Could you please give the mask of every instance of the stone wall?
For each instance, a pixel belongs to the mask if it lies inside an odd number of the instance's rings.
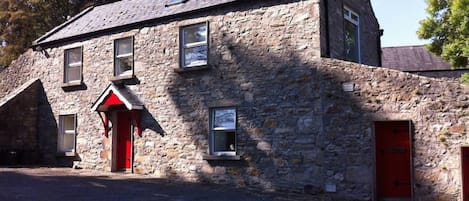
[[[414,190],[415,200],[430,200],[435,197],[444,200],[458,200],[461,189],[459,157],[460,146],[467,144],[466,127],[469,89],[459,83],[423,77],[391,70],[329,59],[320,59],[319,36],[319,5],[317,1],[281,1],[284,3],[254,3],[248,7],[235,6],[207,13],[196,13],[179,19],[164,21],[141,28],[99,37],[38,52],[28,51],[0,75],[2,93],[9,92],[9,88],[36,77],[41,79],[44,88],[40,101],[39,132],[41,148],[51,163],[56,162],[57,120],[59,115],[76,113],[78,118],[77,155],[74,166],[110,171],[112,160],[112,137],[104,138],[102,124],[97,113],[90,110],[93,103],[109,84],[113,74],[113,40],[133,35],[135,43],[135,75],[138,82],[129,86],[145,104],[142,126],[144,130],[142,136],[134,135],[134,173],[198,182],[210,182],[271,191],[289,191],[324,194],[327,186],[337,188],[327,193],[338,200],[372,200],[374,187],[373,122],[379,120],[411,120],[413,124],[413,144]],[[238,122],[237,133],[239,161],[224,161],[204,160],[208,147],[209,109],[222,106],[237,107]],[[178,35],[180,26],[207,21],[210,25],[210,69],[178,73]],[[83,46],[84,57],[83,68],[84,88],[64,91],[61,87],[64,48]],[[343,92],[343,83],[354,83],[353,92]],[[15,74],[15,80],[8,79]]]
[[[11,96],[3,97],[0,101],[0,165],[34,164],[39,163],[39,148],[37,140],[37,131],[38,103],[33,101],[38,99],[40,85],[40,81],[36,79],[28,82],[14,92]]]
[[[373,66],[379,66],[381,54],[380,51],[381,45],[379,41],[380,37],[379,24],[374,14],[369,0],[355,0],[351,1],[335,0],[328,0],[327,3],[325,1],[321,1],[321,37],[322,55],[327,57],[339,59],[343,60],[345,58],[344,41],[344,26],[343,7],[346,6],[351,9],[359,15],[360,44],[361,58],[361,63]],[[328,38],[329,40],[329,55],[326,55],[327,48],[326,46]],[[330,31],[326,32],[326,25],[329,30]],[[325,12],[327,8],[327,13]]]

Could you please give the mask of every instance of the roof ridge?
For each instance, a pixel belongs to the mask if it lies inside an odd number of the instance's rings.
[[[38,46],[38,43],[46,38],[60,30],[64,27],[73,22],[95,8],[95,6],[90,6],[68,20],[61,24],[57,26],[51,30],[45,33],[45,34],[34,41],[32,42],[32,46]]]

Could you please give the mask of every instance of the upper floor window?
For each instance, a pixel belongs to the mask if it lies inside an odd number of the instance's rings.
[[[65,52],[64,57],[65,55],[64,64],[64,83],[81,82],[82,78],[82,47],[76,47],[78,48],[74,48],[65,50]]]
[[[359,63],[361,62],[360,53],[360,42],[359,19],[359,15],[348,8],[344,6],[343,12],[344,10],[344,30],[345,52],[345,60],[351,61]]]
[[[73,115],[60,115],[59,118],[59,126],[60,128],[59,133],[58,146],[59,152],[64,153],[75,153],[76,141],[76,124],[77,126],[76,119],[77,119],[75,114],[71,114]]]
[[[116,39],[114,42],[114,76],[118,77],[119,76],[132,76],[133,74],[134,59],[133,50],[133,37],[127,37],[129,38]]]
[[[198,66],[207,65],[208,61],[208,23],[199,23],[201,24],[189,25],[191,26],[182,27],[180,33],[180,57],[181,67],[185,68]]]
[[[221,156],[232,156],[236,155],[236,109],[232,108],[216,108],[211,110],[211,120],[210,125],[211,129],[210,138],[210,149],[212,155]]]

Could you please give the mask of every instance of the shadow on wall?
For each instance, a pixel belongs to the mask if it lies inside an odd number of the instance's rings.
[[[37,131],[37,140],[40,152],[41,160],[40,164],[48,166],[69,167],[73,167],[73,161],[77,161],[81,160],[79,155],[73,156],[65,156],[62,154],[58,153],[58,140],[58,128],[57,121],[56,117],[53,112],[49,101],[46,93],[41,82],[39,91],[38,102],[38,106]]]
[[[153,116],[148,110],[149,109],[145,108],[142,111],[142,121],[145,121],[140,125],[143,125],[142,130],[143,131],[147,129],[151,130],[156,133],[157,133],[162,137],[163,137],[167,134],[166,133],[161,126],[156,120]]]
[[[40,163],[40,158],[36,134],[36,119],[38,114],[37,105],[38,103],[30,100],[36,100],[38,96],[38,90],[41,84],[39,80],[31,80],[19,87],[3,98],[0,108],[0,165],[31,165]]]
[[[237,111],[237,154],[241,156],[241,161],[207,161],[208,167],[199,167],[198,174],[199,180],[245,187],[261,188],[268,191],[275,190],[284,190],[304,192],[315,194],[324,192],[324,183],[331,183],[342,190],[349,185],[357,185],[355,181],[343,181],[349,166],[365,161],[366,178],[359,178],[361,183],[370,184],[372,180],[371,169],[371,122],[364,120],[365,110],[355,103],[350,93],[343,92],[342,82],[348,79],[346,74],[339,75],[321,71],[319,60],[289,50],[295,50],[296,46],[286,41],[278,41],[280,48],[260,44],[250,45],[235,41],[229,33],[222,33],[224,37],[220,43],[212,46],[221,46],[210,54],[210,67],[209,71],[185,72],[175,75],[168,91],[186,124],[193,130],[191,137],[200,152],[207,154],[209,140],[208,135],[210,108],[221,107],[235,107]],[[371,186],[363,185],[362,189],[354,186],[358,199],[371,196]],[[346,147],[353,143],[366,144],[366,148],[357,148],[349,152]]]

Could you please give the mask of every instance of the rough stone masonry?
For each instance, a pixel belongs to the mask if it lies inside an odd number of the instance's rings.
[[[339,200],[372,200],[375,186],[374,163],[373,122],[379,120],[412,120],[413,191],[415,200],[461,200],[460,147],[467,144],[468,88],[455,82],[439,79],[433,79],[386,69],[329,59],[320,58],[318,4],[314,1],[295,1],[290,3],[266,6],[261,2],[245,10],[232,9],[215,11],[209,14],[197,14],[186,19],[164,21],[150,26],[76,42],[35,52],[28,51],[0,74],[1,97],[28,80],[39,78],[43,87],[38,107],[37,142],[45,163],[54,164],[65,160],[56,156],[57,144],[58,116],[62,114],[76,114],[78,118],[76,146],[77,156],[68,159],[77,167],[110,171],[112,160],[112,138],[101,135],[104,130],[98,114],[90,110],[92,104],[110,83],[113,75],[113,39],[134,36],[135,76],[139,82],[129,86],[145,104],[142,123],[143,136],[134,135],[134,153],[133,168],[135,173],[195,182],[209,182],[270,191],[287,191],[328,194]],[[237,107],[237,140],[239,161],[203,160],[208,148],[209,109],[224,106]],[[207,21],[210,25],[210,42],[209,69],[177,73],[179,26]],[[62,88],[64,49],[83,46],[83,88],[69,91]],[[344,84],[352,84],[352,91],[344,91]]]

